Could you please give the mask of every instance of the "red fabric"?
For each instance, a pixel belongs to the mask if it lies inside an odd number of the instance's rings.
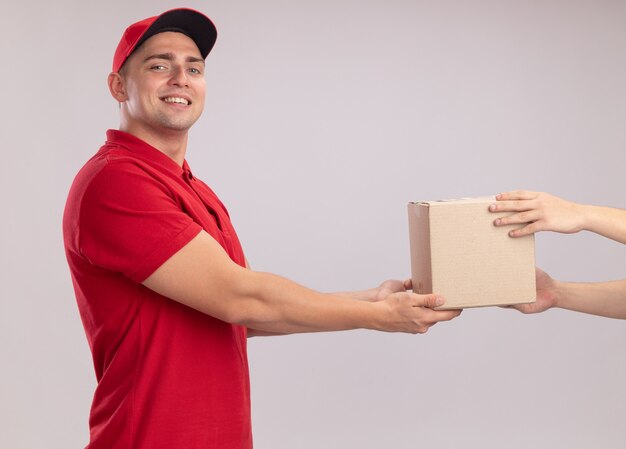
[[[79,309],[92,354],[98,384],[94,396],[90,417],[90,449],[248,449],[252,448],[249,383],[245,328],[220,321],[153,292],[140,284],[164,262],[204,229],[218,241],[236,263],[245,266],[244,254],[225,208],[210,188],[194,177],[185,161],[182,169],[166,155],[129,134],[110,130],[105,144],[77,175],[70,190],[63,221],[65,247]]]
[[[119,42],[114,54],[112,72],[119,72],[127,59],[142,43],[150,37],[162,31],[168,31],[174,29],[183,30],[196,44],[203,58],[207,57],[214,45],[217,38],[217,31],[212,21],[206,16],[198,11],[187,8],[175,8],[167,11],[159,15],[147,18],[128,26]]]

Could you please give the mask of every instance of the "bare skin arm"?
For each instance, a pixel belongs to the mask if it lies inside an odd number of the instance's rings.
[[[411,290],[412,286],[411,278],[403,281],[399,280],[387,280],[381,283],[378,287],[365,290],[340,292],[332,293],[334,295],[342,296],[363,301],[379,301],[384,299],[392,293],[401,292]],[[286,335],[281,333],[261,331],[257,329],[248,328],[247,337],[273,336]],[[246,258],[246,268],[250,269],[249,261]]]
[[[551,231],[563,233],[575,233],[585,229],[622,243],[626,243],[626,211],[612,208],[586,205],[570,202],[546,193],[520,190],[496,195],[497,202],[491,205],[489,210],[493,212],[515,212],[508,216],[496,219],[493,225],[498,226],[527,223],[524,227],[511,231],[510,237],[519,237],[541,231]],[[511,306],[525,313],[537,313],[555,307],[612,318],[626,319],[626,280],[592,283],[558,282],[538,268],[536,273],[537,287],[537,303]]]
[[[370,301],[370,302],[383,300],[392,293],[401,292],[411,290],[412,286],[411,279],[402,281],[400,280],[387,280],[381,283],[378,287],[365,290],[345,292],[339,292],[334,294],[351,298],[363,301]]]
[[[361,328],[392,332],[423,333],[435,323],[452,319],[458,315],[459,311],[435,311],[431,308],[441,305],[443,299],[435,295],[419,295],[407,292],[393,293],[383,300],[376,302],[359,301],[343,296],[316,292],[273,274],[256,272],[240,266],[231,261],[220,245],[208,234],[203,231],[161,266],[143,282],[145,286],[165,296],[224,321],[241,325],[266,333],[288,334],[292,333],[347,330]]]
[[[382,300],[393,293],[410,290],[412,285],[411,279],[403,281],[397,280],[389,280],[385,281],[379,286],[375,288],[359,291],[337,292],[331,294],[362,301],[370,301],[370,302]],[[273,336],[286,335],[281,333],[260,331],[256,329],[248,328],[248,337]]]
[[[554,307],[617,319],[626,319],[626,280],[621,280],[593,283],[578,283],[557,281],[538,268],[536,272],[537,288],[537,301],[534,303],[509,306],[527,314],[542,312]]]
[[[512,224],[528,223],[524,227],[510,232],[511,237],[519,237],[540,231],[553,231],[563,233],[575,233],[583,230],[587,230],[622,243],[626,245],[626,210],[606,207],[580,204],[568,201],[546,193],[521,190],[496,195],[497,202],[490,206],[490,212],[515,212],[509,216],[497,219],[494,223],[497,227]]]
[[[365,290],[354,291],[336,292],[332,294],[342,296],[364,301],[379,301],[384,299],[389,295],[393,293],[406,291],[412,289],[412,283],[411,279],[401,280],[397,280],[387,280],[381,283],[378,287]],[[249,262],[246,258],[246,268],[251,269]]]

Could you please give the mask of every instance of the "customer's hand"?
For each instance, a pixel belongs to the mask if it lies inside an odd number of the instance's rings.
[[[497,201],[488,208],[492,212],[516,212],[508,216],[497,218],[494,222],[495,227],[514,224],[529,223],[524,227],[510,231],[509,236],[514,237],[520,237],[541,231],[553,231],[563,233],[575,233],[583,229],[585,220],[585,210],[583,205],[567,201],[547,193],[520,190],[503,193],[496,196]]]
[[[506,308],[513,308],[518,310],[523,313],[528,314],[539,313],[556,306],[557,302],[556,287],[556,283],[547,273],[536,267],[536,302],[532,303],[521,304],[506,306]]]

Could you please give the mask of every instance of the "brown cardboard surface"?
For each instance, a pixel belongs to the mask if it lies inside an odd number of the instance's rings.
[[[440,309],[449,309],[535,302],[535,259],[533,235],[520,238],[510,238],[507,233],[516,226],[494,227],[492,220],[507,213],[497,214],[488,212],[488,206],[495,201],[495,197],[480,197],[455,200],[408,203],[413,291],[417,293],[436,293],[445,297],[447,303]]]

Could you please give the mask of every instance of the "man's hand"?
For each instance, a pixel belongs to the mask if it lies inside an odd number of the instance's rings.
[[[387,309],[388,320],[380,330],[391,332],[403,332],[415,334],[417,333],[422,334],[428,331],[429,328],[440,321],[448,321],[458,316],[462,310],[457,310],[435,311],[433,308],[444,304],[444,298],[433,294],[422,295],[406,292],[397,292],[390,295],[385,299],[376,303],[376,305]]]
[[[411,278],[403,281],[399,280],[387,280],[381,283],[380,286],[375,289],[375,294],[372,301],[379,301],[383,300],[393,293],[404,292],[411,289],[412,285]]]

